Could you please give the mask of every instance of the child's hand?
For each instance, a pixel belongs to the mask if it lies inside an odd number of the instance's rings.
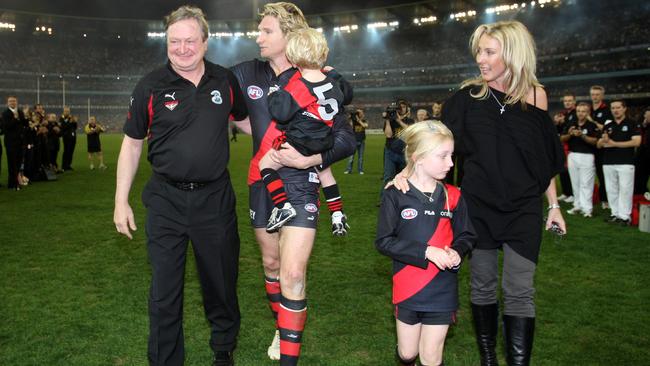
[[[445,251],[446,251],[449,257],[452,262],[452,267],[456,267],[460,265],[461,259],[461,258],[457,251],[448,247],[445,247]]]
[[[437,247],[429,246],[426,251],[426,258],[437,266],[440,270],[444,270],[453,267],[452,261],[450,257],[446,251]]]

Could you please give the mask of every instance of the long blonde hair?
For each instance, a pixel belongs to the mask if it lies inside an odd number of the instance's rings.
[[[469,44],[472,55],[476,58],[479,51],[479,40],[484,34],[496,39],[502,47],[501,56],[506,66],[505,77],[507,87],[505,103],[511,105],[519,102],[525,107],[528,93],[531,87],[542,87],[536,76],[536,56],[535,43],[528,29],[521,23],[517,21],[503,21],[494,23],[480,25],[474,32],[470,38]],[[488,83],[480,75],[474,78],[466,80],[461,84],[461,88],[471,85],[480,86],[480,90],[476,94],[472,93],[472,96],[478,99],[484,99],[488,97]]]
[[[399,137],[406,145],[404,150],[405,158],[407,163],[406,170],[410,177],[415,171],[415,160],[420,158],[439,147],[445,141],[453,141],[453,134],[441,121],[428,120],[412,124],[400,132]],[[447,208],[449,208],[448,195],[446,187],[442,182],[438,182],[442,187],[444,191],[447,204]]]

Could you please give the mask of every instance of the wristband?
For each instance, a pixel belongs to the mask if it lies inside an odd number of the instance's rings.
[[[554,204],[550,204],[548,207],[548,210],[555,209],[559,209],[562,207],[559,204],[555,203]]]

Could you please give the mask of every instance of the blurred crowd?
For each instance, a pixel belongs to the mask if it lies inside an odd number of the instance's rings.
[[[56,180],[58,174],[74,170],[72,163],[77,142],[77,134],[82,130],[87,137],[88,157],[90,169],[106,169],[101,151],[100,134],[106,131],[93,115],[82,128],[77,116],[72,114],[70,107],[64,107],[60,114],[46,110],[42,104],[38,103],[32,107],[19,104],[17,96],[11,95],[6,98],[6,107],[2,113],[0,121],[0,135],[4,135],[4,149],[8,179],[7,188],[18,191],[32,183],[39,181]],[[0,162],[2,150],[0,145]]]

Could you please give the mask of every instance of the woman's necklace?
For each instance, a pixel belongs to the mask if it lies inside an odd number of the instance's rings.
[[[489,92],[493,97],[497,103],[501,108],[500,109],[500,114],[503,114],[505,111],[505,104],[501,104],[501,102],[497,99],[496,95],[492,92],[491,88],[488,88]]]

